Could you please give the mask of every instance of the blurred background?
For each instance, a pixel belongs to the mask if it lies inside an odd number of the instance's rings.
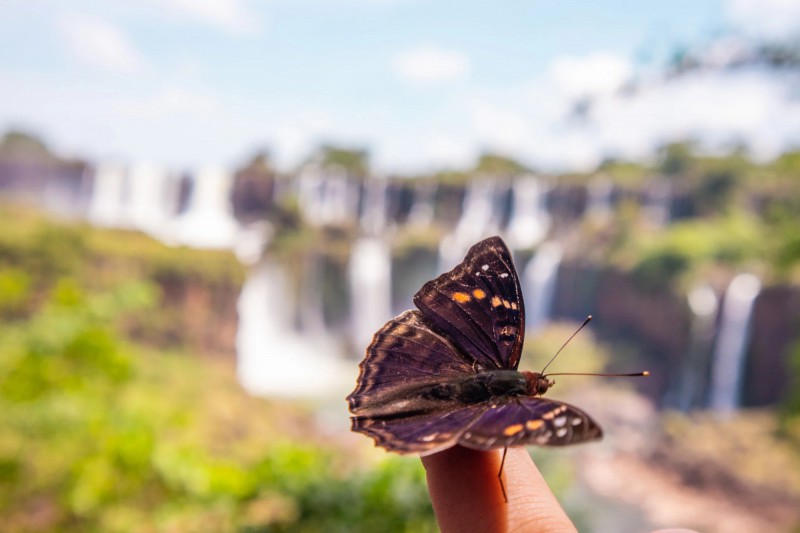
[[[527,341],[521,367],[537,371],[588,313],[596,318],[551,367],[553,372],[651,371],[649,379],[560,378],[548,395],[583,406],[606,429],[604,441],[562,450],[530,451],[580,531],[619,532],[677,525],[707,531],[797,531],[800,519],[800,3],[782,0],[631,2],[470,2],[402,0],[154,0],[127,2],[11,0],[0,4],[0,508],[2,531],[436,531],[419,460],[388,455],[350,430],[344,397],[354,388],[358,364],[375,330],[407,308],[421,284],[459,263],[470,244],[500,233],[514,251],[527,309]]]

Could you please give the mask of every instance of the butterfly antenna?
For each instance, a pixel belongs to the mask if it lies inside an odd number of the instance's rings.
[[[650,375],[650,371],[642,371],[644,372],[628,373],[552,373],[547,375],[548,377],[553,376],[562,376],[566,375],[581,376],[590,376],[613,377],[645,377]]]
[[[584,321],[576,330],[563,344],[541,371],[541,375],[544,376],[546,368],[550,365],[567,345],[592,319],[590,314]]]

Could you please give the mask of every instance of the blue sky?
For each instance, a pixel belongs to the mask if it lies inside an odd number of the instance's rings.
[[[653,74],[677,46],[696,46],[732,32],[790,32],[800,28],[800,11],[788,0],[744,0],[645,2],[610,0],[590,2],[541,1],[303,0],[142,0],[135,2],[5,0],[0,6],[0,130],[19,127],[40,134],[58,150],[99,160],[148,161],[179,168],[239,164],[258,148],[269,147],[278,163],[289,168],[321,141],[370,148],[376,168],[386,171],[414,171],[469,163],[482,149],[496,150],[546,168],[588,168],[607,152],[643,158],[662,140],[698,132],[720,141],[759,130],[777,117],[789,116],[779,129],[791,136],[797,109],[772,102],[784,98],[778,85],[757,78],[701,80],[648,94],[624,105],[615,95],[621,84]],[[573,101],[581,96],[600,98],[597,124],[577,130],[566,120]],[[659,102],[677,99],[700,110],[698,121],[674,121]],[[753,132],[764,153],[774,153],[786,139]],[[699,97],[718,101],[713,92],[732,85],[739,86],[710,113]],[[754,103],[745,112],[732,109],[742,97]]]

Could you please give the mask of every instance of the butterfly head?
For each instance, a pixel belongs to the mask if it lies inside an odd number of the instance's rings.
[[[526,379],[529,389],[531,395],[537,396],[542,395],[548,391],[556,382],[547,378],[547,376],[537,372],[524,371],[522,372]]]

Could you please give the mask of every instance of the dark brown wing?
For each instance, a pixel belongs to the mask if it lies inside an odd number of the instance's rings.
[[[460,351],[474,359],[476,371],[492,369],[516,369],[520,358],[524,337],[524,305],[518,278],[509,250],[500,237],[491,237],[476,244],[468,252],[463,262],[450,271],[425,284],[414,298],[414,303],[435,329],[447,336]]]
[[[360,372],[355,389],[347,398],[351,413],[357,415],[369,408],[385,404],[387,398],[397,397],[399,389],[412,389],[415,385],[441,381],[452,376],[474,373],[471,360],[464,359],[447,339],[432,330],[429,323],[424,319],[419,311],[408,311],[389,322],[375,334],[372,342],[367,349],[365,358],[359,366]]]
[[[459,439],[458,444],[475,449],[484,450],[520,445],[559,446],[573,444],[602,438],[602,429],[585,412],[569,404],[539,397],[527,397],[517,396],[507,398],[485,410],[480,417],[473,421]]]
[[[489,408],[488,404],[478,404],[454,406],[450,404],[443,404],[441,410],[407,417],[386,418],[352,417],[352,430],[363,433],[373,438],[376,445],[397,453],[417,453],[426,455],[447,449],[458,443],[469,426]]]

